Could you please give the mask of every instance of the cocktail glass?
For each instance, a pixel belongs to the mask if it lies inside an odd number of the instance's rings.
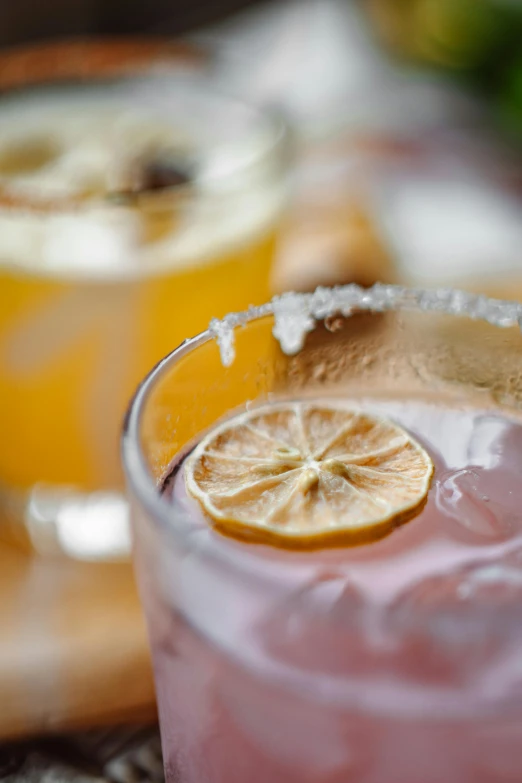
[[[186,335],[204,329],[210,317],[268,299],[271,262],[285,197],[288,167],[288,135],[283,120],[222,94],[203,67],[183,50],[167,43],[67,44],[4,56],[2,80],[9,88],[0,97],[0,382],[2,448],[0,459],[0,535],[14,532],[44,552],[64,551],[82,558],[125,555],[126,506],[120,493],[122,479],[118,456],[118,426],[133,389],[148,368]]]
[[[268,305],[226,318],[166,356],[143,382],[128,413],[123,440],[123,457],[132,503],[137,571],[152,649],[167,781],[183,783],[500,783],[518,780],[522,766],[522,520],[519,484],[522,461],[521,306],[450,290],[424,291],[379,285],[367,290],[352,286],[283,296]],[[386,412],[416,434],[433,458],[435,472],[427,503],[419,515],[380,540],[360,545],[296,551],[241,541],[220,534],[179,488],[182,461],[209,428],[235,412],[274,402],[331,398]]]

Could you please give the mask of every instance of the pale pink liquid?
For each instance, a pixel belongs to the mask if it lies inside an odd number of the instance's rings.
[[[173,474],[164,495],[189,529],[190,549],[142,549],[142,586],[149,619],[167,776],[170,783],[468,783],[522,782],[522,425],[495,412],[453,409],[423,402],[371,401],[365,407],[389,416],[408,428],[430,452],[437,468],[427,504],[420,515],[377,543],[351,548],[298,553],[239,543],[213,532],[196,501],[186,495],[182,470]]]

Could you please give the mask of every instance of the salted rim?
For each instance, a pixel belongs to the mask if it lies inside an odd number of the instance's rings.
[[[178,360],[211,340],[217,340],[225,364],[233,362],[233,339],[235,329],[257,319],[274,316],[274,337],[281,339],[281,325],[291,312],[301,318],[300,335],[302,342],[318,321],[339,313],[347,316],[362,310],[378,313],[388,310],[426,312],[437,312],[483,321],[501,328],[517,326],[522,329],[522,303],[506,300],[499,300],[454,289],[425,290],[378,284],[368,289],[353,284],[332,288],[319,288],[312,294],[287,293],[274,298],[268,303],[212,321],[207,330],[181,344],[157,364],[139,385],[125,416],[121,445],[122,461],[128,485],[158,528],[158,534],[174,535],[190,548],[190,527],[172,513],[172,507],[163,500],[148,470],[140,446],[140,427],[143,410],[154,387]],[[352,681],[321,673],[300,671],[279,661],[254,659],[226,646],[225,654],[258,677],[266,677],[283,688],[310,695],[320,700],[342,705],[347,705],[383,715],[387,708],[382,702],[383,682],[379,680],[374,691],[368,688],[368,680]],[[430,719],[447,718],[449,713],[456,717],[477,717],[477,707],[481,717],[496,714],[501,707],[504,714],[521,711],[521,701],[515,696],[509,700],[505,695],[477,693],[479,685],[475,684],[475,693],[468,693],[464,684],[450,687],[448,691],[419,684],[407,707],[399,699],[405,689],[404,682],[399,682],[397,695],[399,700],[389,712],[394,715],[426,714],[426,689],[430,692]],[[233,546],[198,553],[202,559],[219,563],[234,570],[244,579],[273,586],[277,579],[266,560],[249,555],[245,548],[238,557]],[[498,617],[484,611],[485,627],[491,627],[491,620],[506,621],[509,629],[521,621],[522,607],[518,611],[510,609]],[[425,611],[409,608],[410,628],[427,627]],[[282,349],[290,354],[299,352],[295,342],[286,348],[283,340]],[[451,632],[453,641],[460,627],[453,622]],[[206,635],[207,642],[212,645],[218,644]],[[187,623],[192,626],[191,618],[184,617]],[[205,633],[195,628],[196,633]]]
[[[273,334],[279,340],[282,350],[289,355],[296,354],[302,349],[306,335],[314,329],[318,321],[339,314],[349,316],[358,311],[384,312],[390,310],[429,312],[438,312],[456,316],[465,316],[473,320],[481,320],[498,327],[522,326],[522,303],[510,300],[500,300],[451,288],[420,289],[377,283],[369,288],[363,288],[355,284],[331,287],[318,287],[312,294],[289,292],[274,297],[269,303],[226,315],[223,319],[212,319],[209,325],[209,332],[217,341],[224,366],[232,364],[234,357],[234,330],[256,318],[273,314],[275,319]]]

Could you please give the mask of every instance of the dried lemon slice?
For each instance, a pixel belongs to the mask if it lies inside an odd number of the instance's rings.
[[[216,526],[224,533],[235,537],[294,548],[308,548],[343,543],[348,544],[377,539],[420,511],[426,499],[433,472],[433,463],[426,451],[402,428],[392,421],[328,401],[278,403],[242,413],[214,429],[201,441],[185,463],[185,477],[188,490],[201,504]]]

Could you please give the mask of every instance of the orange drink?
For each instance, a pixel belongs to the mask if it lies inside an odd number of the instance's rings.
[[[173,345],[227,311],[263,301],[268,295],[270,270],[285,191],[287,144],[284,125],[278,119],[215,91],[211,78],[182,65],[158,61],[134,72],[75,82],[66,78],[4,93],[0,99],[0,382],[2,449],[0,456],[0,512],[26,516],[34,526],[63,512],[62,501],[88,508],[93,492],[118,490],[121,482],[117,447],[119,424],[130,394],[141,376]]]

